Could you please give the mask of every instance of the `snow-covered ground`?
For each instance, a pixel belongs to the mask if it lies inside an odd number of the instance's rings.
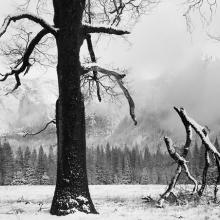
[[[159,197],[159,194],[163,192],[166,186],[152,185],[108,185],[102,186],[90,186],[90,190],[93,201],[100,215],[89,215],[82,213],[77,213],[62,217],[53,216],[49,214],[50,206],[54,190],[54,186],[0,186],[0,220],[74,220],[151,220],[161,220],[165,219],[169,220],[176,219],[194,219],[198,220],[207,219],[220,219],[220,205],[202,205],[194,206],[190,205],[180,206],[172,206],[167,204],[164,208],[160,209],[151,204],[143,202],[142,197],[150,196],[155,199]]]

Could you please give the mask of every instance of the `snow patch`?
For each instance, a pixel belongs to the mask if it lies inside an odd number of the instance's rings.
[[[86,202],[88,201],[88,199],[80,195],[81,196],[76,197],[77,199],[81,201]]]

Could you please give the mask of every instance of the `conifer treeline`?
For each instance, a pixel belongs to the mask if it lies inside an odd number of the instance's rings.
[[[176,165],[168,154],[161,152],[160,147],[156,147],[158,148],[155,154],[151,154],[147,146],[140,151],[138,146],[131,149],[127,147],[121,148],[113,147],[108,144],[105,146],[99,146],[87,149],[87,167],[89,184],[167,184],[172,176],[176,167]],[[23,148],[19,147],[16,152],[13,152],[9,143],[6,142],[0,146],[0,185],[42,184],[55,184],[56,178],[56,158],[53,147],[51,146],[47,155],[41,146],[37,152],[35,148],[31,153],[29,147]],[[199,147],[197,143],[195,142],[192,152],[189,153],[187,160],[190,161],[188,165],[192,174],[197,178],[201,180],[203,167],[204,167],[204,147]],[[210,171],[208,175],[210,180],[218,174],[215,174],[216,170],[211,166]],[[189,183],[183,174],[181,178],[181,183]],[[220,152],[218,140],[216,137],[215,145]],[[214,158],[211,163],[214,164]]]
[[[99,146],[96,148],[91,148],[87,150],[87,166],[89,183],[92,184],[168,184],[170,180],[173,176],[177,165],[170,157],[167,153],[162,153],[160,147],[156,147],[158,148],[155,154],[150,154],[148,147],[145,147],[142,152],[140,151],[138,145],[132,149],[126,147],[122,149],[123,148],[110,147],[108,143],[105,148]],[[195,177],[201,182],[202,178],[202,174],[204,166],[204,160],[205,150],[204,146],[199,147],[196,141],[192,149],[188,154],[187,159],[189,161],[188,165],[191,172],[194,177]],[[214,165],[214,158],[211,157],[211,167],[208,174],[210,184],[213,184],[212,180],[217,176],[217,171]],[[185,175],[181,173],[180,182],[183,183],[190,183]],[[216,148],[220,151],[219,143],[216,137],[215,144]]]
[[[12,185],[35,184],[55,184],[56,174],[56,158],[53,151],[53,147],[50,147],[48,156],[43,150],[42,145],[39,149],[38,152],[34,149],[31,153],[29,147],[24,148],[19,147],[15,153],[13,153],[10,145],[8,142],[4,142],[0,147],[0,185]]]

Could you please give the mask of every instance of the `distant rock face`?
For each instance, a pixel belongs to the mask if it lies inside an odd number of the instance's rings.
[[[48,129],[38,136],[23,138],[21,134],[22,132],[27,131],[34,133],[42,128],[49,121],[55,117],[55,104],[57,97],[57,84],[55,80],[22,80],[22,86],[16,91],[11,94],[5,95],[9,89],[13,87],[15,81],[9,79],[8,81],[0,84],[0,136],[6,136],[10,139],[9,141],[15,146],[44,146],[56,145],[56,130],[54,125],[50,125]],[[185,132],[180,120],[177,118],[177,123],[181,126],[180,139],[176,138],[177,130],[172,130],[172,126],[163,125],[169,119],[170,115],[176,114],[171,111],[148,111],[147,108],[141,111],[137,111],[137,117],[138,125],[134,126],[133,122],[129,116],[129,112],[111,103],[107,104],[91,103],[86,103],[86,128],[87,146],[105,145],[108,142],[113,145],[120,146],[126,145],[131,146],[138,145],[142,148],[148,146],[151,151],[154,152],[161,147],[165,150],[165,146],[163,142],[163,136],[165,135],[174,136],[176,141],[179,143],[183,143],[185,136]],[[216,121],[215,130],[212,134],[212,137],[219,136],[220,122]]]
[[[149,150],[152,152],[154,152],[163,145],[163,136],[171,134],[169,130],[165,130],[161,125],[161,121],[164,116],[165,113],[158,113],[154,112],[148,113],[146,111],[142,111],[137,114],[138,123],[137,126],[134,125],[129,117],[126,117],[122,120],[120,122],[109,139],[110,144],[111,143],[117,143],[118,146],[125,144],[129,146],[133,146],[137,145],[142,148],[148,146]]]
[[[7,134],[16,133],[19,131],[32,129],[41,127],[44,123],[54,118],[54,105],[56,100],[57,94],[57,87],[55,81],[26,80],[22,80],[22,86],[16,91],[11,94],[5,95],[5,93],[13,86],[14,81],[9,80],[8,82],[1,87],[0,93],[1,97],[0,102],[0,134]]]
[[[14,80],[10,79],[0,85],[0,127],[0,136],[7,137],[12,145],[17,146],[21,145],[38,146],[42,145],[47,146],[56,144],[56,130],[54,125],[50,125],[46,131],[37,136],[29,136],[25,138],[22,137],[23,132],[34,133],[44,127],[46,123],[55,117],[55,104],[57,97],[57,85],[55,80],[22,80],[22,86],[17,90],[11,94],[5,95],[14,85]],[[97,108],[91,105],[87,105],[86,108],[87,112],[86,113],[87,141],[88,145],[96,145],[96,143],[103,143],[110,134],[111,136],[113,123],[112,118],[108,117],[108,113],[101,113],[100,108],[97,112]]]

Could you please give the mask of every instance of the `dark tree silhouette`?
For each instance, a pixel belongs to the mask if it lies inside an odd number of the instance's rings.
[[[147,8],[154,6],[158,2],[153,0],[131,1],[115,0],[111,1],[73,0],[52,0],[53,12],[53,24],[50,24],[40,16],[42,11],[40,6],[46,4],[44,0],[37,0],[37,15],[26,12],[29,6],[32,1],[28,0],[23,6],[22,13],[6,17],[0,31],[0,37],[6,32],[11,23],[26,19],[40,26],[41,30],[31,40],[30,33],[26,31],[27,39],[23,50],[9,48],[4,54],[9,56],[13,55],[19,59],[14,59],[9,72],[3,75],[0,81],[4,81],[11,76],[15,77],[16,83],[11,92],[15,91],[21,84],[20,75],[28,73],[32,65],[42,61],[39,59],[40,49],[46,45],[48,35],[54,37],[57,50],[57,71],[59,96],[56,105],[56,119],[51,122],[56,122],[57,132],[58,151],[57,164],[57,177],[55,193],[53,199],[51,209],[51,214],[58,215],[64,215],[75,212],[77,210],[87,213],[97,213],[90,197],[87,178],[86,167],[86,151],[84,99],[81,90],[81,86],[85,86],[86,82],[91,92],[92,82],[95,82],[98,99],[101,100],[100,86],[104,91],[112,93],[111,87],[103,85],[102,80],[106,78],[118,85],[122,90],[130,105],[130,114],[136,125],[134,110],[134,103],[128,91],[124,86],[123,82],[124,74],[120,74],[114,71],[110,71],[97,65],[90,35],[94,33],[99,33],[119,35],[129,34],[130,32],[112,27],[119,24],[123,18],[129,19],[139,15]],[[85,66],[81,65],[79,56],[81,47],[85,39],[86,41],[92,64]],[[95,22],[109,25],[95,25]],[[48,17],[51,11],[44,17]],[[20,52],[18,57],[16,52]]]

